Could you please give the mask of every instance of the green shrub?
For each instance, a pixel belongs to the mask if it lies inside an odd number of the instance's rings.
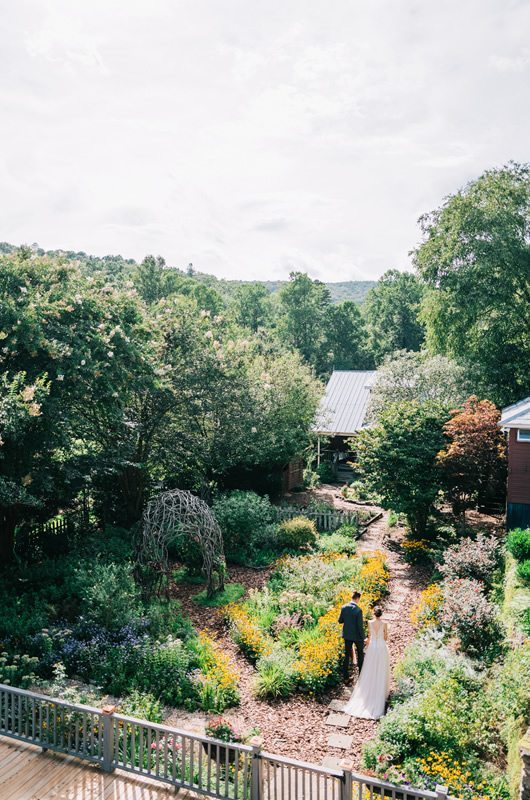
[[[317,538],[317,530],[314,522],[306,517],[300,516],[283,522],[278,526],[277,535],[277,545],[282,549],[295,551],[312,547],[316,544]]]
[[[26,689],[37,682],[35,671],[38,665],[38,658],[20,654],[10,655],[5,651],[0,654],[0,683],[6,684],[14,687]]]
[[[135,677],[136,688],[144,692],[150,692],[164,704],[192,708],[196,707],[198,701],[197,690],[191,675],[192,670],[198,667],[197,657],[180,640],[168,638],[165,642],[155,645],[149,645],[144,648],[141,661]]]
[[[288,697],[293,693],[295,686],[295,679],[292,666],[292,656],[280,648],[276,648],[271,654],[263,657],[256,663],[257,674],[254,682],[253,689],[256,696],[261,699],[271,699],[275,700]]]
[[[179,601],[172,599],[167,600],[159,599],[154,599],[147,607],[144,613],[145,618],[148,622],[150,635],[156,639],[160,639],[170,636],[187,641],[195,634],[190,620],[182,615],[181,606]]]
[[[387,522],[388,527],[395,527],[397,524],[399,519],[397,513],[392,510],[391,509],[388,513]]]
[[[110,526],[105,526],[103,532],[98,532],[86,540],[86,546],[82,550],[92,556],[96,553],[105,560],[121,563],[130,560],[133,555],[133,535],[131,531],[126,529]]]
[[[355,540],[359,536],[359,531],[356,525],[348,524],[343,524],[338,528],[336,529],[335,533],[342,535]]]
[[[85,564],[77,569],[74,577],[75,585],[81,600],[83,616],[109,629],[116,629],[122,627],[140,616],[139,592],[133,578],[130,564],[105,563],[100,561]]]
[[[517,568],[517,574],[521,581],[526,585],[530,585],[530,558],[520,562]]]
[[[130,695],[120,702],[119,707],[119,713],[131,717],[139,719],[144,719],[156,723],[161,723],[163,719],[162,708],[160,702],[150,693],[133,690]]]
[[[319,483],[335,483],[336,480],[331,464],[327,462],[322,462],[315,470],[318,477]]]
[[[226,554],[237,553],[242,550],[248,552],[252,547],[253,543],[268,541],[273,534],[275,519],[275,511],[267,496],[262,497],[251,491],[236,490],[221,496],[215,500],[212,507],[223,534]]]
[[[343,553],[349,555],[354,555],[356,551],[356,540],[350,536],[342,534],[340,529],[331,534],[320,536],[318,542],[318,551],[325,553]]]
[[[530,559],[530,529],[514,529],[508,534],[507,541],[507,547],[516,560],[523,561]]]

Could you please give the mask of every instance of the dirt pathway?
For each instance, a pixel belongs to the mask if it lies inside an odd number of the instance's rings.
[[[228,635],[219,610],[197,607],[192,598],[199,588],[181,583],[174,587],[174,594],[182,603],[184,613],[189,616],[196,628],[208,630],[219,638],[237,666],[240,676],[241,705],[223,714],[243,730],[258,728],[268,751],[303,760],[332,766],[345,757],[359,767],[363,742],[375,735],[377,722],[350,718],[346,727],[329,724],[330,710],[338,710],[351,694],[352,687],[339,686],[319,700],[296,696],[284,701],[268,702],[257,700],[252,693],[254,669],[243,657]],[[385,515],[369,527],[359,539],[358,553],[378,549],[385,553],[390,571],[390,591],[384,606],[384,618],[389,622],[391,662],[392,666],[399,660],[406,646],[414,638],[415,631],[410,621],[410,610],[419,593],[425,586],[425,576],[404,562],[400,555],[398,542],[402,535],[401,528],[388,528]],[[249,588],[261,588],[267,580],[268,572],[235,567],[230,569],[230,580],[242,583]],[[205,714],[185,714],[174,711],[166,721],[170,724],[200,731],[204,729]],[[337,507],[353,509],[335,493],[334,502]],[[331,746],[329,739],[338,733],[347,739],[331,739],[336,743],[340,740],[344,747]]]

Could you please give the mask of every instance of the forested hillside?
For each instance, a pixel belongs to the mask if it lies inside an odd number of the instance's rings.
[[[119,255],[110,255],[101,257],[87,254],[82,251],[52,250],[45,250],[35,243],[31,245],[32,252],[41,256],[46,255],[53,258],[61,258],[79,263],[88,271],[103,271],[112,276],[120,275],[124,276],[133,272],[139,266],[134,259],[125,259]],[[286,285],[287,281],[248,281],[221,279],[194,269],[190,263],[186,269],[170,266],[166,266],[181,276],[186,276],[204,284],[214,287],[223,297],[228,298],[233,296],[238,287],[251,285],[257,283],[264,286],[271,295],[277,293]],[[358,281],[352,280],[326,283],[332,303],[336,303],[348,300],[360,303],[364,301],[370,289],[376,285],[376,281]],[[6,242],[0,242],[0,253],[8,254],[16,251],[19,247]]]

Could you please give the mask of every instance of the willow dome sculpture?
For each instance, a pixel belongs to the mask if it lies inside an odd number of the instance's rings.
[[[149,502],[144,512],[139,551],[139,562],[161,573],[167,573],[169,568],[168,545],[176,539],[188,536],[200,546],[203,558],[203,570],[207,580],[207,595],[212,596],[215,592],[224,589],[225,564],[222,534],[213,512],[205,502],[188,491],[176,489],[163,492]]]

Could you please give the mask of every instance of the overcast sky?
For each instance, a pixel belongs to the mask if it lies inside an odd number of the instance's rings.
[[[233,278],[279,278],[298,268],[325,280],[374,279],[390,267],[407,268],[409,251],[419,240],[418,217],[486,168],[529,159],[530,57],[530,0],[200,0],[0,0],[0,238],[16,244],[38,242],[42,247],[82,250],[100,255],[115,253],[140,259],[147,253],[161,254],[170,263]]]

